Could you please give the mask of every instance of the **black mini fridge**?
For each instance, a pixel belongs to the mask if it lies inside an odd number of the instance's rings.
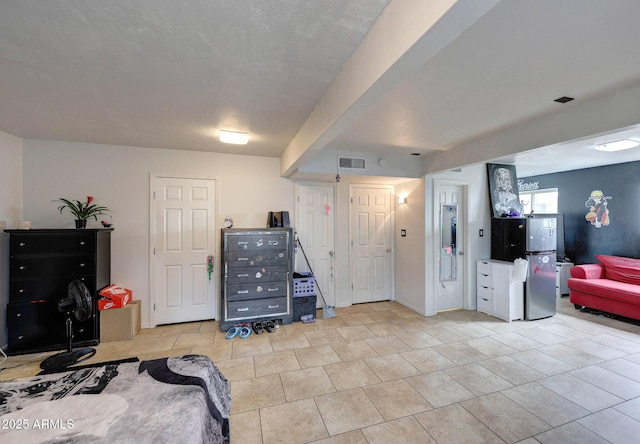
[[[557,215],[537,215],[536,217],[518,218],[493,218],[491,233],[491,259],[512,262],[516,259],[520,258],[528,260],[528,271],[525,286],[525,319],[534,320],[552,316],[556,314],[556,257]]]

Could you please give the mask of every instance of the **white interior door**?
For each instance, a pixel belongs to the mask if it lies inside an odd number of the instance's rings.
[[[436,296],[436,310],[440,311],[460,308],[464,308],[465,266],[464,253],[466,220],[464,200],[464,187],[460,185],[446,185],[438,184],[436,193],[437,199],[433,214],[437,214],[434,236],[434,257],[438,259],[436,263],[437,269],[435,275],[439,281],[435,286]],[[451,213],[455,207],[456,213]],[[453,227],[452,222],[458,226]],[[451,231],[455,233],[452,238]],[[456,220],[452,221],[453,216]]]
[[[335,187],[331,185],[313,184],[299,184],[298,188],[296,226],[296,230],[302,246],[313,271],[317,283],[327,304],[335,307],[335,252],[334,248],[335,204]],[[305,258],[301,251],[297,248],[295,259],[295,270],[299,272],[304,271],[309,271]],[[318,295],[317,303],[321,307],[321,299]]]
[[[351,243],[352,297],[353,303],[360,303],[387,300],[391,299],[392,254],[391,219],[391,188],[387,186],[378,187],[358,186],[351,186]]]
[[[155,229],[154,242],[154,300],[155,314],[155,325],[213,319],[217,317],[215,278],[215,270],[209,274],[207,257],[214,254],[215,246],[215,180],[159,177],[155,179],[154,200],[154,225]]]

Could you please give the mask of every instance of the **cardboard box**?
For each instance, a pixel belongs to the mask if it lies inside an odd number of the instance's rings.
[[[100,342],[112,342],[133,339],[140,330],[141,320],[141,305],[140,300],[134,300],[123,307],[115,309],[106,310],[100,312]]]
[[[128,289],[115,285],[111,285],[100,290],[99,294],[102,298],[98,300],[98,310],[105,310],[119,308],[123,307],[132,300],[132,291]]]

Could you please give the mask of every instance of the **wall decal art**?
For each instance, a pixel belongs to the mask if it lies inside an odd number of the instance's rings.
[[[585,215],[585,219],[597,228],[601,228],[603,226],[608,226],[610,223],[609,211],[607,207],[608,201],[613,198],[610,196],[605,196],[601,190],[593,190],[584,205],[589,208],[589,212]]]

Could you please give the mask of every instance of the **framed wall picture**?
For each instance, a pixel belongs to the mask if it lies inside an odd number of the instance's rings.
[[[488,163],[487,166],[492,217],[522,216],[523,207],[520,201],[517,180],[515,165],[501,164],[494,164]]]

